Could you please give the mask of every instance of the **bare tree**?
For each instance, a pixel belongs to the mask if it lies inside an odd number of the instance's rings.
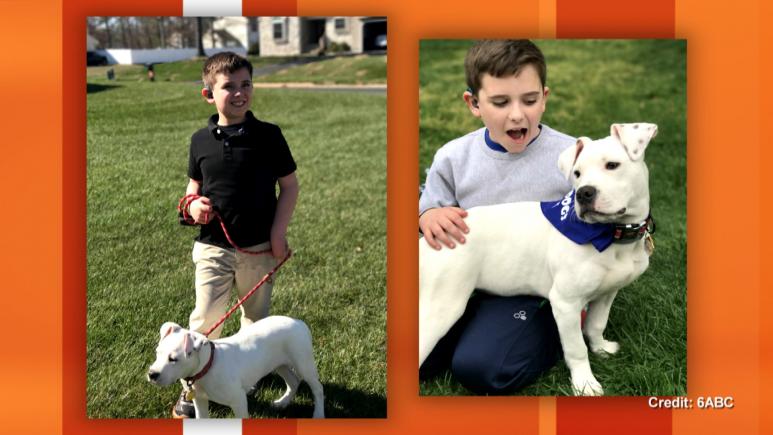
[[[166,48],[165,26],[165,18],[163,17],[159,17],[158,20],[158,24],[160,43],[160,47],[162,48]]]
[[[137,41],[136,34],[134,30],[136,21],[133,17],[127,17],[127,32],[129,36],[130,46],[129,48],[142,48],[140,43]]]
[[[180,17],[178,20],[178,30],[180,34],[180,48],[184,48],[193,46],[193,43],[191,43],[190,26],[189,24],[190,20],[188,17]]]
[[[154,22],[153,18],[144,17],[139,19],[137,23],[140,35],[144,35],[144,39],[145,45],[143,48],[151,49],[156,47],[154,36],[158,34],[150,30]]]
[[[87,19],[87,33],[93,36],[96,32],[98,24],[96,20],[90,17],[88,18]]]
[[[202,17],[196,17],[197,40],[197,45],[198,51],[197,55],[205,58],[206,54],[203,47],[203,22]]]
[[[206,56],[203,47],[203,40],[207,29],[213,29],[212,20],[190,17],[106,17],[91,17],[87,19],[88,31],[104,48],[150,48],[163,47],[184,48],[197,47],[199,56]],[[217,35],[211,35],[213,43],[217,44]]]
[[[104,25],[107,43],[108,44],[104,47],[107,48],[112,48],[112,40],[109,21],[109,17],[103,17],[102,16]]]
[[[181,30],[183,38],[183,47],[191,47],[195,46],[195,35],[192,39],[190,30],[192,26],[194,33],[195,33],[195,25],[191,25],[193,24],[192,18],[187,17],[183,17],[181,20]]]
[[[124,17],[119,17],[118,20],[120,28],[121,34],[122,44],[122,48],[131,48],[129,40],[127,35],[125,19]]]
[[[209,21],[210,21],[209,26],[210,30],[211,42],[212,48],[216,48],[216,37],[215,32],[214,25],[216,18],[212,17]]]

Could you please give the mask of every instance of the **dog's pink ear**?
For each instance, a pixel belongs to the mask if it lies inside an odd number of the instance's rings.
[[[637,161],[642,159],[647,146],[651,139],[657,135],[658,131],[657,125],[649,123],[630,123],[626,124],[612,124],[610,128],[610,135],[621,143],[632,161]]]
[[[564,176],[568,179],[570,178],[574,164],[582,151],[586,142],[592,141],[586,137],[580,137],[574,146],[570,146],[559,155],[558,165],[559,169]]]
[[[186,333],[185,335],[184,333],[183,348],[185,354],[187,358],[190,356],[193,350],[193,340],[190,333]]]
[[[160,338],[162,339],[169,335],[170,334],[178,331],[182,328],[179,325],[173,322],[166,322],[161,326],[160,331]]]

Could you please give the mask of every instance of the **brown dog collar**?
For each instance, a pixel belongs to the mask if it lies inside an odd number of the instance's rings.
[[[209,359],[206,365],[195,375],[191,377],[184,378],[188,387],[192,386],[194,382],[206,375],[210,369],[212,365],[214,360],[215,346],[213,341],[208,341],[211,350]]]

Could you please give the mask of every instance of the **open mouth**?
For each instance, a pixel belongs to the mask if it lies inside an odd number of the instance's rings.
[[[521,128],[519,129],[511,129],[506,132],[509,137],[515,141],[515,142],[520,143],[524,142],[527,136],[528,130],[527,128]]]

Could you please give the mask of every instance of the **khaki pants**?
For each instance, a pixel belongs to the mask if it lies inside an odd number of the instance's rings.
[[[202,333],[215,324],[230,307],[229,302],[230,291],[235,285],[239,299],[243,297],[278,263],[271,254],[251,255],[198,242],[195,242],[192,254],[192,258],[195,265],[195,284],[196,298],[195,307],[189,318],[189,328]],[[269,312],[273,280],[273,276],[259,288],[241,307],[241,328],[267,316]],[[251,251],[258,251],[270,248],[269,241],[261,244],[245,248]],[[209,339],[218,339],[224,325],[220,325],[210,334]]]

